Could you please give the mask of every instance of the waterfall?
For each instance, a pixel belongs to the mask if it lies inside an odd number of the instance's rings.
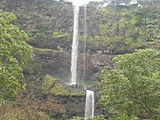
[[[73,38],[72,46],[71,61],[71,80],[70,84],[72,85],[76,85],[77,83],[77,68],[78,54],[78,41],[79,43],[78,38],[78,34],[79,20],[79,7],[80,6],[76,5],[74,7],[74,23]]]
[[[85,6],[85,27],[84,25],[85,32],[84,30],[85,36],[84,34],[85,38],[84,52],[86,52],[86,38],[87,34],[86,21],[86,5],[91,1],[104,1],[102,0],[63,0],[67,2],[72,2],[72,3],[74,7],[74,23],[73,38],[72,46],[71,59],[71,79],[69,84],[72,85],[76,85],[77,83],[77,68],[78,64],[77,66],[78,60],[78,43],[79,43],[78,39],[78,35],[79,21],[79,12],[80,6]],[[84,69],[83,76],[83,80],[85,79],[85,75],[86,73],[85,68]],[[84,67],[85,67],[85,59],[86,59],[84,54]]]
[[[94,117],[94,92],[89,90],[86,90],[86,101],[85,114],[85,120],[86,120],[91,117]]]

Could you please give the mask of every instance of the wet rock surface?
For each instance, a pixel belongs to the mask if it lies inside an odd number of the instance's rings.
[[[63,51],[65,52],[58,52],[60,51],[55,52],[51,51],[34,51],[35,56],[38,57],[42,62],[43,60],[43,71],[45,74],[49,74],[54,76],[61,77],[61,79],[65,79],[65,80],[70,78],[70,66],[71,58],[70,53]],[[85,65],[87,66],[84,66],[84,54],[80,54],[79,56],[78,63],[78,72],[79,80],[83,80],[82,79],[84,68],[86,72],[85,79],[87,81],[98,81],[98,75],[100,71],[101,70],[102,70],[104,66],[110,66],[112,65],[111,61],[114,56],[110,55],[102,54],[88,54],[87,52],[86,56]],[[65,76],[66,78],[64,78]],[[63,78],[62,77],[63,75]]]
[[[19,28],[25,30],[30,38],[29,44],[33,47],[33,53],[36,60],[31,63],[26,67],[24,72],[27,83],[27,89],[31,89],[34,85],[35,90],[39,90],[41,85],[42,80],[45,75],[48,74],[57,78],[63,83],[67,83],[70,79],[71,74],[70,70],[71,54],[72,34],[73,30],[73,8],[70,3],[58,2],[51,0],[14,0],[14,2],[9,0],[0,0],[0,8],[6,11],[13,12],[17,17],[17,21],[13,23],[19,26]],[[102,51],[93,47],[91,48],[87,48],[86,59],[84,62],[83,44],[84,44],[83,38],[84,26],[84,12],[83,6],[80,11],[80,21],[79,30],[80,42],[78,62],[78,83],[82,82],[83,78],[84,68],[86,73],[85,76],[85,82],[95,82],[99,81],[98,76],[100,71],[104,66],[108,65],[112,65],[111,61],[114,55],[109,55]],[[53,112],[57,117],[66,114],[70,116],[84,116],[85,108],[85,95],[81,96],[65,96],[41,95],[36,102],[35,100],[36,105],[42,110],[48,112],[49,114]],[[99,16],[96,16],[97,12],[95,7],[89,7],[87,10],[87,27],[88,35],[92,35],[96,34],[100,32],[98,28],[97,23]],[[99,106],[96,99],[96,114],[102,113],[103,111]],[[85,61],[85,66],[83,65]]]

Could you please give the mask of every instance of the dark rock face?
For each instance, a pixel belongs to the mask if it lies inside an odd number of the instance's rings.
[[[22,29],[26,31],[30,38],[29,44],[38,49],[33,51],[35,56],[42,64],[42,68],[36,73],[25,73],[27,77],[26,76],[27,82],[34,81],[37,86],[40,86],[41,79],[45,74],[49,74],[56,77],[65,82],[69,80],[71,75],[70,69],[71,59],[71,49],[73,26],[73,8],[70,3],[58,2],[51,0],[0,0],[0,8],[6,11],[13,12],[17,17],[17,21],[13,23],[17,25]],[[83,42],[81,38],[80,40],[79,54],[78,63],[78,75],[79,81],[83,80],[82,75],[83,77],[84,68],[86,72],[85,77],[85,81],[99,81],[98,78],[99,71],[106,65],[112,65],[111,61],[114,56],[105,54],[101,54],[105,52],[89,49],[87,49],[86,60],[84,61],[84,55],[82,51],[83,47]],[[85,96],[76,97],[58,96],[52,96],[48,101],[48,98],[41,100],[43,107],[41,107],[42,110],[47,109],[52,112],[56,112],[56,115],[63,114],[67,114],[70,116],[76,116],[74,115],[84,116],[85,106]],[[87,9],[87,21],[88,35],[93,35],[99,33],[99,29],[97,24],[97,20],[100,19],[97,15],[97,11],[95,7],[91,8],[91,7]],[[81,6],[80,15],[80,24],[79,29],[80,37],[83,35],[84,29],[84,10]],[[96,113],[101,113],[103,112],[100,108],[98,104],[96,106]],[[62,107],[61,111],[56,111],[54,104],[61,108]],[[52,101],[56,98],[56,102]],[[84,62],[87,64],[84,65]]]
[[[73,116],[80,115],[78,116],[83,116],[84,115],[85,107],[85,97],[61,97],[61,103],[65,104],[66,112]]]
[[[67,114],[68,117],[79,116],[84,116],[85,114],[85,107],[86,99],[85,101],[86,97],[84,96],[46,96],[48,97],[41,98],[41,104],[40,102],[41,106],[40,109],[47,111],[51,111],[57,114],[53,117],[55,118],[56,117],[57,118],[65,114]],[[96,103],[95,104],[95,115],[99,115],[103,113],[106,114],[97,102],[97,99],[95,98]]]
[[[43,61],[43,71],[45,74],[49,74],[54,76],[61,77],[62,81],[64,78],[65,80],[70,78],[70,74],[71,74],[70,70],[71,58],[70,53],[64,51],[60,52],[46,51],[34,51],[35,56],[36,56]],[[85,78],[86,81],[98,81],[98,75],[100,71],[103,67],[107,65],[111,66],[112,65],[111,61],[114,56],[103,54],[91,54],[87,53],[86,56],[85,64],[86,66],[84,68],[84,54],[80,54],[79,56],[78,63],[78,72],[79,80],[82,80],[83,72],[85,68],[86,73]]]
[[[30,37],[31,41],[28,43],[30,44],[34,47],[43,48],[47,48],[57,50],[59,46],[65,50],[65,51],[69,51],[71,48],[72,37],[73,29],[73,7],[71,3],[52,1],[54,0],[14,0],[14,4],[12,1],[5,0],[1,0],[0,3],[0,9],[2,9],[5,11],[13,12],[17,17],[17,21],[14,23],[17,25],[22,29],[26,31]],[[87,23],[88,35],[93,35],[99,33],[99,29],[97,24],[97,20],[100,19],[96,12],[98,12],[96,8],[92,7],[88,7],[87,12]],[[79,32],[80,36],[82,36],[84,32],[84,9],[85,8],[81,7],[80,12],[80,19]],[[56,32],[62,34],[62,36],[56,36],[52,34]],[[69,35],[64,35],[67,33]]]
[[[46,35],[38,37],[39,40],[37,41],[38,40],[33,40],[28,43],[34,47],[39,48],[40,48],[57,50],[61,49],[67,51],[70,49],[71,49],[71,40],[70,36],[66,36],[58,38],[54,38],[50,35]]]
[[[111,66],[112,65],[111,61],[113,57],[112,55],[100,54],[91,54],[87,53],[86,56],[85,65],[87,66],[84,66],[84,62],[83,57],[84,59],[84,54],[79,55],[79,60],[78,64],[79,68],[78,70],[79,76],[80,79],[82,75],[83,77],[83,70],[85,69],[86,72],[85,77],[85,81],[98,81],[98,75],[100,71],[101,71],[103,67],[107,65]]]
[[[35,56],[39,58],[39,59],[43,61],[43,70],[45,71],[42,71],[46,74],[49,74],[55,76],[69,76],[70,72],[70,54],[66,52],[55,52],[49,51],[45,52],[39,51],[34,51]]]
[[[42,103],[43,102],[42,104],[45,104],[50,102],[51,103],[50,105],[55,106],[55,104],[58,106],[56,110],[54,107],[51,108],[51,106],[50,107],[50,111],[57,113],[60,115],[63,114],[67,114],[69,116],[75,116],[80,115],[78,116],[83,116],[85,109],[85,97],[71,96],[73,97],[69,96],[46,96],[48,97],[41,98]],[[45,107],[44,105],[42,105],[41,109],[46,109],[49,107]],[[53,100],[55,101],[52,101]],[[61,111],[58,111],[59,110]]]

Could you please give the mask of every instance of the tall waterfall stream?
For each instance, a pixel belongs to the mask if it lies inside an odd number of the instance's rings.
[[[85,80],[85,76],[86,72],[85,68],[86,64],[85,62],[86,60],[86,48],[87,32],[87,7],[86,7],[89,2],[92,1],[99,1],[97,0],[85,0],[77,2],[78,1],[72,0],[68,0],[73,3],[74,9],[74,22],[73,39],[72,44],[71,61],[71,79],[69,84],[72,85],[76,85],[77,83],[77,69],[78,63],[77,65],[78,61],[78,47],[79,43],[78,36],[79,22],[79,18],[80,6],[84,6],[84,48],[83,53],[84,51],[83,66],[83,74],[82,79]],[[85,114],[85,120],[87,120],[89,118],[94,116],[94,104],[95,100],[94,96],[94,92],[90,90],[86,90],[86,97]],[[98,0],[100,1],[102,0]]]
[[[94,96],[94,92],[89,90],[86,90],[86,100],[85,113],[85,120],[86,120],[91,117],[94,117],[94,101],[95,103]]]

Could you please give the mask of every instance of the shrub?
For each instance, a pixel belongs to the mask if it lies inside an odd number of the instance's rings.
[[[69,95],[69,91],[66,89],[65,88],[62,84],[58,83],[57,82],[53,88],[51,88],[50,93],[56,95],[60,95],[64,96]]]
[[[123,112],[128,115],[144,116],[149,118],[153,118],[155,115],[159,113],[159,109],[160,103],[159,99],[160,97],[160,82],[159,78],[160,74],[160,59],[158,56],[160,55],[160,51],[149,49],[145,49],[147,50],[139,50],[134,53],[130,54],[121,55],[115,58],[114,60],[115,64],[114,69],[108,68],[110,67],[105,67],[105,68],[102,72],[101,78],[103,79],[101,83],[102,89],[101,93],[102,95],[100,102],[104,107],[106,110],[114,114],[115,113],[116,114],[120,112]]]
[[[44,93],[48,93],[50,89],[51,88],[52,88],[55,83],[57,79],[56,78],[51,76],[52,75],[46,74],[48,75],[45,75],[43,80],[42,81],[42,86],[41,86]]]

